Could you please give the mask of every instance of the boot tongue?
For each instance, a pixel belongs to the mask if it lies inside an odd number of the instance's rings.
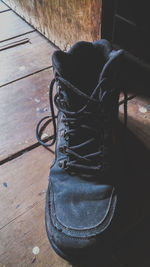
[[[99,75],[108,57],[108,55],[111,50],[108,42],[106,46],[106,41],[101,40],[92,44],[88,42],[79,42],[72,47],[68,52],[59,51],[55,51],[52,58],[53,65],[56,73],[68,81],[73,85],[86,94],[90,96],[97,85],[99,79]],[[78,110],[81,106],[85,104],[85,100],[81,97],[68,88],[65,93],[66,93],[69,99],[72,109]]]

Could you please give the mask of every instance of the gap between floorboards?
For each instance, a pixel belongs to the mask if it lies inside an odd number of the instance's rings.
[[[33,30],[29,31],[26,32],[18,35],[16,35],[12,37],[2,40],[0,40],[0,44],[1,43],[17,38],[23,36],[27,34],[29,34],[36,31],[34,28]]]
[[[19,157],[25,153],[29,152],[33,149],[34,149],[42,145],[37,142],[33,144],[19,151],[18,151],[15,153],[7,157],[2,160],[0,160],[0,166],[15,159]],[[44,148],[50,151],[50,152],[54,154],[54,151],[48,147],[46,147]],[[45,143],[51,140],[51,138],[49,137],[44,140]]]
[[[46,199],[45,198],[41,199],[41,200],[34,203],[33,202],[33,206],[32,204],[31,206],[26,209],[28,210],[26,210],[11,220],[6,224],[1,227],[0,230],[0,231],[4,229],[6,227],[11,223],[13,222],[21,216],[23,215],[32,209],[37,205],[38,205],[43,201]]]
[[[52,65],[49,66],[44,68],[36,71],[32,73],[26,75],[16,79],[4,84],[0,85],[0,89],[1,88],[8,85],[20,80],[21,80],[28,77],[38,73],[44,71],[53,67]]]

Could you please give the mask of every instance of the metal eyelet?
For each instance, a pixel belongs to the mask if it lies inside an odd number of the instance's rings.
[[[59,98],[62,103],[64,102],[64,96],[60,91],[59,93]]]
[[[69,123],[67,122],[62,121],[67,118],[66,117],[63,113],[61,120],[62,124],[63,122],[65,126],[69,126]]]
[[[59,152],[63,153],[64,155],[66,152],[67,146],[60,146],[59,148]]]
[[[68,135],[66,130],[64,130],[64,138],[67,142],[69,139],[69,135]]]
[[[65,118],[66,120],[66,116],[63,114],[61,118],[61,121],[62,123]]]
[[[58,166],[63,169],[67,169],[67,160],[63,159],[65,160],[61,160],[58,162]]]
[[[62,108],[65,109],[66,108],[66,104],[64,100],[62,99],[64,98],[60,99],[60,103]]]
[[[67,135],[67,131],[65,130],[61,130],[60,132],[60,136],[63,137],[67,142],[69,140],[69,136]]]
[[[65,136],[65,130],[61,130],[60,132],[60,136],[63,137]]]

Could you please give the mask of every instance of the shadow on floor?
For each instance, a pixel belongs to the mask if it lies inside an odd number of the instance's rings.
[[[87,262],[77,265],[71,265],[74,267],[142,267],[150,267],[150,193],[150,151],[144,147],[144,146],[128,129],[124,140],[124,129],[120,124],[120,137],[123,141],[121,147],[121,153],[122,157],[120,162],[118,162],[119,170],[118,205],[113,231],[108,237],[107,244],[111,245],[111,250],[103,252],[99,249],[97,258],[95,255],[91,260],[89,258]]]

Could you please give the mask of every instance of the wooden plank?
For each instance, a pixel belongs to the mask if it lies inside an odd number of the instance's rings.
[[[10,8],[1,1],[0,2],[0,13],[3,12],[10,10]]]
[[[0,266],[9,266],[13,267],[20,266],[42,266],[49,266],[51,267],[58,266],[66,267],[70,265],[57,256],[52,249],[49,243],[46,235],[44,218],[45,202],[45,196],[48,182],[49,168],[53,155],[48,151],[42,147],[39,147],[10,162],[3,165],[0,169],[0,192],[1,190],[0,199],[0,243]],[[32,251],[35,246],[39,247],[40,251],[38,255],[35,256]]]
[[[44,219],[44,214],[45,204],[42,200],[41,203],[39,203],[27,212],[12,222],[1,231],[0,232],[0,237],[1,241],[0,246],[0,266],[9,266],[14,267],[18,266],[25,267],[29,266],[46,267],[71,267],[71,265],[62,259],[55,253],[50,245],[46,235]],[[40,251],[38,255],[34,255],[32,251],[34,247],[38,247]]]
[[[18,42],[24,39],[24,38],[29,39],[29,41],[23,44],[17,45],[16,47],[12,47],[8,49],[6,49],[0,52],[1,57],[0,72],[1,73],[0,80],[0,87],[15,80],[20,79],[25,76],[27,76],[33,73],[41,70],[50,66],[51,66],[51,56],[55,49],[46,38],[42,37],[38,32],[33,32],[29,34],[27,34],[24,36],[13,39],[13,42]],[[7,45],[11,46],[12,42],[12,40],[10,41],[4,42],[0,45],[3,46],[3,47]]]
[[[128,102],[128,127],[140,140],[146,147],[150,149],[150,98],[147,98],[137,97],[129,101]],[[123,106],[124,105],[120,106],[120,118],[123,122]]]
[[[0,161],[36,143],[35,130],[36,125],[41,118],[46,115],[50,114],[49,102],[48,97],[48,87],[53,75],[51,68],[50,70],[46,70],[34,75],[11,84],[7,86],[0,89],[0,128],[2,129],[0,132],[0,144],[1,148],[0,153]],[[45,130],[50,134],[50,130],[49,128]],[[51,129],[52,132],[52,126]]]
[[[40,147],[34,149],[7,163],[3,164],[0,168],[0,188],[1,192],[0,197],[0,210],[1,214],[0,219],[0,229],[1,229],[14,220],[22,214],[29,210],[37,203],[38,203],[45,198],[45,191],[47,186],[49,171],[50,164],[53,157],[53,153],[47,150],[40,146]]]
[[[26,33],[34,29],[28,24],[12,11],[7,11],[9,12],[4,12],[0,14],[0,42],[1,42],[8,39],[19,35],[22,34]]]
[[[71,45],[80,40],[94,41],[100,38],[101,10],[102,0],[92,0],[94,1],[86,0],[84,1],[80,0],[76,1],[72,0],[65,0],[59,1],[47,0],[43,1],[39,0],[30,1],[24,0],[21,1],[17,0],[12,1],[10,0],[5,0],[6,3],[13,9],[22,17],[37,29],[43,34],[50,40],[62,49],[68,49]]]

